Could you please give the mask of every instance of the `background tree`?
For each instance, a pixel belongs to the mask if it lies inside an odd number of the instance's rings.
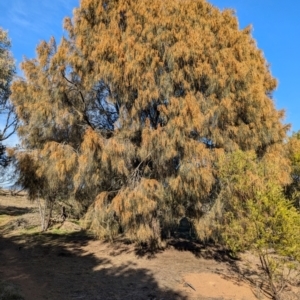
[[[17,121],[13,107],[9,101],[10,91],[10,85],[12,80],[15,73],[15,67],[13,58],[9,50],[11,45],[6,31],[4,31],[0,26],[0,116],[1,120],[0,137],[0,184],[8,183],[10,177],[5,169],[8,166],[9,160],[5,152],[5,147],[2,142],[6,140],[15,132]]]
[[[64,198],[71,194],[81,203],[84,211],[90,205],[86,218],[86,225],[94,230],[99,236],[110,238],[121,231],[131,239],[157,246],[162,238],[176,228],[179,219],[184,216],[190,218],[201,237],[205,222],[211,222],[210,212],[216,210],[217,199],[222,190],[219,177],[217,161],[220,156],[239,149],[243,151],[253,150],[259,160],[274,160],[282,184],[289,182],[289,164],[283,155],[282,142],[286,135],[287,126],[282,125],[283,112],[275,109],[271,96],[277,81],[271,76],[267,63],[252,37],[250,27],[240,30],[234,13],[229,10],[221,11],[203,0],[171,1],[104,1],[82,0],[79,8],[74,11],[74,19],[65,19],[65,28],[69,33],[69,38],[63,38],[58,48],[52,38],[49,43],[43,42],[37,47],[37,59],[23,61],[22,67],[26,78],[14,82],[12,100],[21,123],[19,130],[20,139],[28,151],[19,155],[20,164],[25,156],[35,156],[40,163],[34,171],[36,176],[50,183],[54,177],[64,188]]]

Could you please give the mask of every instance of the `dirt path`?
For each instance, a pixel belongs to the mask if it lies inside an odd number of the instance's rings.
[[[51,233],[39,234],[25,234],[12,235],[7,226],[0,226],[0,278],[10,281],[20,286],[22,293],[26,300],[69,300],[84,299],[88,300],[105,299],[118,299],[147,300],[151,299],[222,300],[252,300],[257,299],[254,295],[255,289],[241,279],[234,270],[235,262],[229,259],[221,250],[215,249],[202,248],[198,245],[180,241],[172,242],[170,248],[153,256],[123,241],[112,244],[94,240],[83,232],[71,232],[67,234],[59,235]],[[0,217],[1,210],[14,216],[25,218],[26,213],[34,215],[35,211],[9,208],[2,206],[0,197]]]

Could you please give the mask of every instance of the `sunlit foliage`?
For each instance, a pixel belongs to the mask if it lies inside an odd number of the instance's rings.
[[[65,187],[65,194],[73,195],[86,208],[90,205],[85,222],[101,237],[110,238],[121,232],[133,240],[158,245],[161,238],[172,233],[181,217],[187,216],[197,228],[201,228],[201,222],[211,212],[222,189],[219,178],[217,161],[222,155],[236,150],[251,151],[257,155],[257,159],[278,161],[279,178],[282,184],[289,182],[288,163],[282,159],[282,142],[286,135],[287,127],[282,124],[283,112],[275,109],[271,96],[277,82],[271,75],[267,64],[251,35],[251,27],[240,30],[235,14],[229,10],[221,11],[203,0],[169,1],[127,1],[82,0],[72,19],[65,19],[65,28],[69,34],[69,38],[63,38],[58,47],[52,38],[49,43],[43,42],[37,47],[37,59],[23,61],[22,67],[26,78],[14,82],[12,99],[21,122],[19,134],[28,155],[38,157],[40,164],[36,169],[36,176]]]

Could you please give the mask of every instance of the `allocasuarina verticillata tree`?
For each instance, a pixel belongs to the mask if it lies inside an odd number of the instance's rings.
[[[73,19],[65,19],[65,28],[69,34],[69,38],[63,38],[57,47],[53,38],[49,43],[43,42],[37,47],[37,59],[23,61],[22,67],[26,78],[14,82],[12,100],[21,123],[19,130],[20,139],[28,151],[18,155],[23,183],[29,190],[31,197],[36,197],[38,189],[45,197],[62,198],[73,196],[86,208],[90,205],[86,220],[88,225],[101,237],[110,237],[121,232],[131,239],[155,244],[176,226],[179,218],[186,216],[196,225],[212,210],[223,187],[218,177],[218,157],[236,150],[246,151],[253,150],[259,159],[272,160],[277,156],[280,173],[278,177],[282,184],[289,181],[289,167],[282,154],[282,142],[286,135],[287,127],[282,124],[283,112],[275,109],[271,96],[277,82],[271,75],[263,53],[257,48],[249,27],[240,30],[237,19],[231,10],[222,11],[203,0],[170,1],[96,0],[82,0],[79,8],[75,9]]]

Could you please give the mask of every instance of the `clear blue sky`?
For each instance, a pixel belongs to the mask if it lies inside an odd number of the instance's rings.
[[[210,0],[211,3],[222,9],[227,8],[235,9],[241,29],[252,23],[253,29],[253,35],[257,42],[259,48],[262,49],[268,62],[270,63],[273,76],[276,77],[279,83],[277,91],[274,94],[274,99],[277,109],[286,109],[286,118],[285,123],[291,123],[293,131],[300,130],[300,101],[299,97],[300,81],[300,62],[299,58],[300,40],[300,1],[292,0],[281,1],[267,0]],[[78,6],[80,0],[13,0],[9,1],[5,0],[0,1],[0,26],[9,31],[9,35],[12,40],[12,51],[18,66],[24,56],[31,58],[35,57],[35,49],[38,43],[42,40],[49,40],[50,36],[55,36],[58,42],[64,33],[62,26],[62,21],[65,16],[72,16],[72,11],[74,7]]]

